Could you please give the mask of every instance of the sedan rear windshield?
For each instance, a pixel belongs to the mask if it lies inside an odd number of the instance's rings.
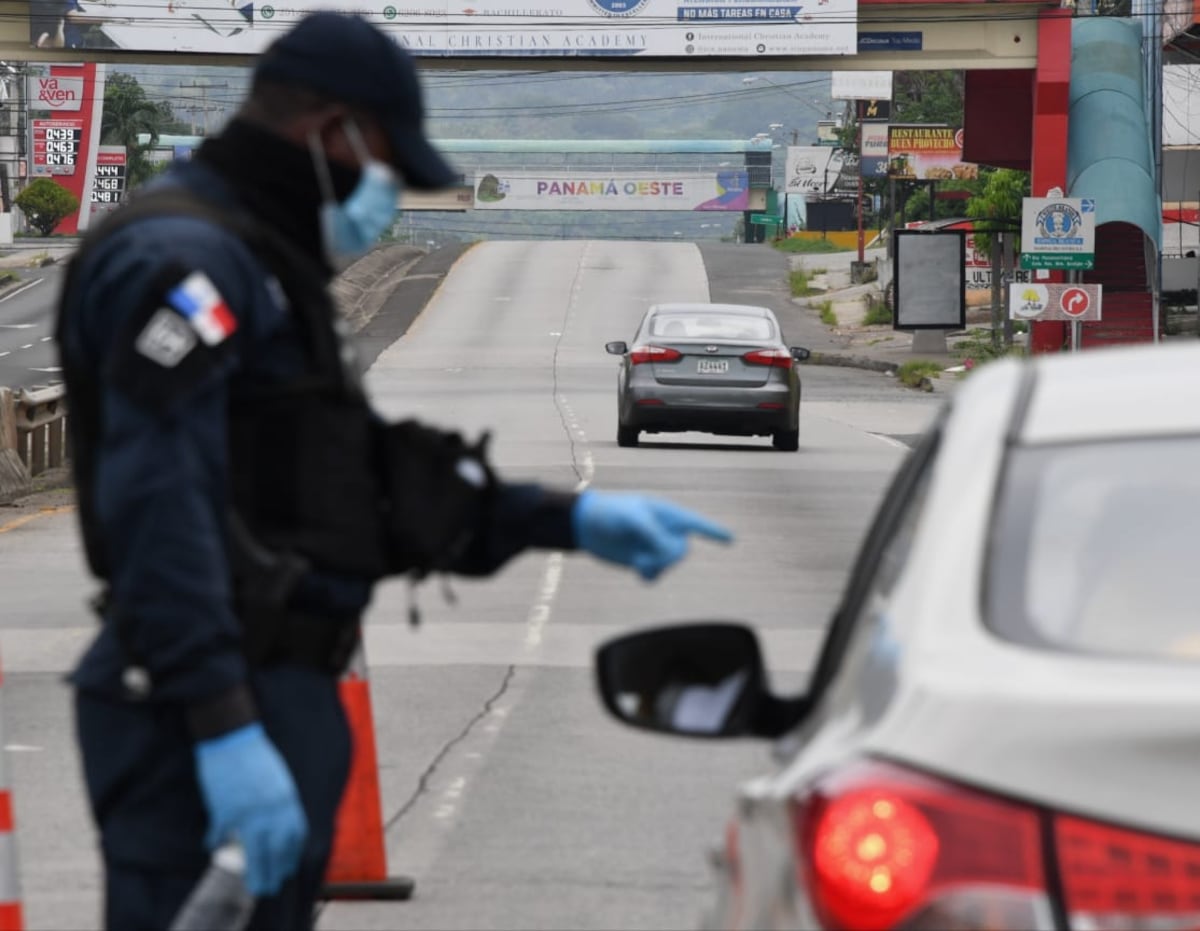
[[[1200,589],[1197,585],[1197,541],[1200,537],[1200,437],[1097,443],[1013,450],[999,504],[985,594],[987,625],[1004,638],[1043,647],[1124,656],[1200,660]]]
[[[712,340],[768,340],[774,337],[774,327],[768,318],[739,315],[664,313],[655,315],[650,322],[650,336],[655,337]]]

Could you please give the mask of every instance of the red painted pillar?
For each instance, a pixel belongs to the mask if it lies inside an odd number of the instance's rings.
[[[1037,60],[1034,85],[1031,167],[1031,194],[1036,197],[1048,196],[1054,187],[1067,194],[1067,155],[1068,143],[1072,10],[1058,8],[1041,11],[1039,16]],[[1066,324],[1058,322],[1036,322],[1031,325],[1030,351],[1035,354],[1061,351],[1067,338]],[[1063,281],[1062,271],[1050,271],[1048,281]]]

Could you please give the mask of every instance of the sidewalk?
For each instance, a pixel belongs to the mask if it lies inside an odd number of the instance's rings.
[[[866,320],[871,307],[884,307],[884,292],[891,280],[891,266],[884,247],[865,250],[865,261],[876,262],[878,279],[858,286],[851,282],[851,263],[857,260],[857,252],[796,254],[787,256],[790,271],[805,271],[812,294],[790,299],[799,310],[800,337],[813,352],[812,364],[840,365],[894,373],[907,362],[928,362],[946,370],[954,370],[963,365],[973,340],[971,329],[988,326],[989,307],[968,308],[967,330],[946,335],[946,352],[914,351],[914,333],[894,330],[890,321],[872,324]],[[947,391],[956,381],[951,377],[946,379],[930,379],[924,390]],[[1017,334],[1016,344],[1020,346],[1023,335]]]

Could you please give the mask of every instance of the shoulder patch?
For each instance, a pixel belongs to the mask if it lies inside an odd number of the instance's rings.
[[[220,344],[237,330],[237,320],[213,282],[202,272],[196,271],[191,273],[167,293],[167,302],[186,319],[205,344],[211,347]]]
[[[165,368],[173,369],[197,346],[198,337],[192,326],[177,313],[165,307],[161,307],[156,311],[136,338],[135,347],[138,353]]]

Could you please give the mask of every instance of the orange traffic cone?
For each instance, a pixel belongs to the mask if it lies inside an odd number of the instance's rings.
[[[404,900],[411,897],[415,884],[409,877],[388,877],[374,725],[366,662],[360,642],[350,666],[339,684],[340,697],[348,719],[353,741],[352,759],[348,783],[338,811],[332,852],[321,895],[322,899],[353,899]]]
[[[22,931],[24,924],[20,893],[13,802],[7,768],[2,750],[0,750],[0,931]],[[3,729],[0,726],[0,747],[4,746]],[[0,671],[0,687],[3,678]]]

